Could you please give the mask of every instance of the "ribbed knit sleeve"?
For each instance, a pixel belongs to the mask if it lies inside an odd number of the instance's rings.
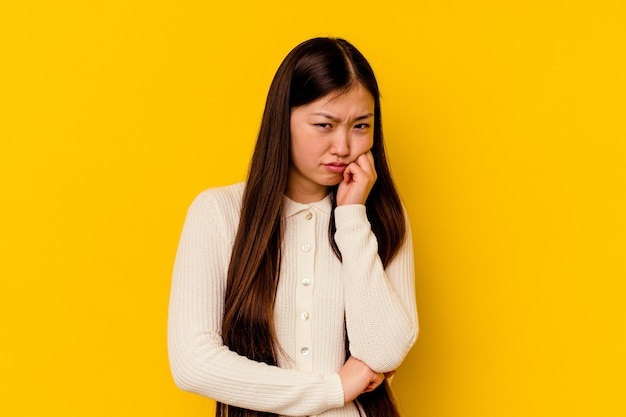
[[[417,338],[418,326],[414,287],[414,263],[410,228],[406,214],[405,218],[407,226],[406,239],[392,262],[384,269],[378,254],[378,243],[367,218],[365,205],[338,206],[335,210],[336,231],[335,238],[343,259],[343,269],[346,323],[351,355],[365,362],[375,372],[387,372],[395,369],[400,365]]]
[[[200,394],[224,403],[250,409],[294,416],[319,414],[329,409],[343,406],[343,392],[339,376],[335,373],[321,374],[285,369],[253,361],[238,355],[222,344],[221,329],[226,278],[234,236],[237,225],[242,187],[227,187],[207,191],[198,196],[189,209],[180,241],[174,268],[168,320],[168,345],[171,370],[176,384],[182,389]]]

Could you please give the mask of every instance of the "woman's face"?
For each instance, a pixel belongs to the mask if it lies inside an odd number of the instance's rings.
[[[304,203],[314,202],[323,199],[327,193],[327,187],[340,184],[346,166],[371,149],[373,144],[374,118],[374,97],[364,88],[359,84],[343,94],[332,93],[308,104],[292,109],[290,123],[291,134],[290,163],[287,194],[292,200]]]

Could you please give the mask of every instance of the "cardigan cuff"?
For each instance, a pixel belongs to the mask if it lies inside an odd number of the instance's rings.
[[[335,209],[335,221],[337,229],[350,228],[361,225],[365,222],[369,223],[367,216],[365,204],[353,204],[351,205],[337,206]]]
[[[328,408],[339,408],[343,406],[345,402],[344,397],[343,387],[338,373],[325,376],[328,388]]]

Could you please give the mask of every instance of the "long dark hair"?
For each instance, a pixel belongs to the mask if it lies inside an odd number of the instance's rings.
[[[393,182],[385,154],[382,129],[379,90],[372,68],[362,54],[344,39],[316,38],[303,42],[290,52],[279,67],[270,87],[243,197],[240,221],[233,248],[227,279],[222,334],[224,343],[231,350],[256,361],[276,366],[279,348],[274,328],[273,311],[279,276],[282,234],[281,229],[281,210],[288,179],[290,139],[290,115],[292,108],[309,103],[334,92],[346,92],[359,83],[373,96],[375,104],[373,146],[371,150],[375,163],[377,179],[366,201],[367,215],[378,241],[379,255],[384,266],[390,262],[397,252],[405,237],[405,222],[399,197]],[[357,401],[368,417],[390,417],[399,416],[386,382],[372,392],[360,395]],[[274,415],[217,403],[217,417],[257,417]],[[336,255],[342,259],[334,239],[335,224],[332,216],[329,229],[329,238]],[[336,187],[330,187],[330,191],[334,207]]]

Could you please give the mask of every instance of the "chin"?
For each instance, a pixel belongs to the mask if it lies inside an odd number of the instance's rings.
[[[320,184],[325,186],[330,187],[335,186],[341,183],[342,179],[341,175],[340,177],[337,177],[329,178],[324,181],[320,182]]]

